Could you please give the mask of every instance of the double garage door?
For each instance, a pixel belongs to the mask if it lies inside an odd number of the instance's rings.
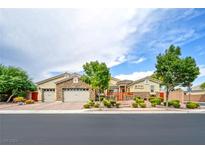
[[[90,98],[90,94],[88,89],[80,88],[65,88],[67,89],[63,89],[63,101],[66,102],[85,102]]]

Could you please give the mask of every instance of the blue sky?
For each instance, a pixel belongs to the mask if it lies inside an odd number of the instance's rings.
[[[129,79],[136,80],[142,77],[152,74],[155,69],[156,55],[164,51],[169,45],[173,44],[181,47],[183,57],[188,56],[194,57],[200,68],[201,73],[194,83],[195,85],[205,81],[205,9],[91,9],[0,9],[0,63],[22,67],[27,71],[35,81],[37,81],[66,71],[71,72],[81,72],[83,63],[93,60],[98,60],[106,63],[110,68],[112,76],[122,79]]]

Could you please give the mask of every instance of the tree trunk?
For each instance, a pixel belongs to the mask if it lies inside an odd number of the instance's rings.
[[[7,100],[6,102],[8,102],[6,103],[10,102],[11,99],[14,95],[13,94],[11,95],[10,96]]]
[[[169,95],[169,89],[167,87],[166,94],[166,107],[168,107],[168,103]]]

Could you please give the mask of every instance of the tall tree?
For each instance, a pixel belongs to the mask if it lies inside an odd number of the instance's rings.
[[[179,68],[180,76],[179,76],[181,84],[183,87],[187,87],[187,89],[189,92],[189,102],[190,100],[190,99],[192,83],[197,77],[200,73],[199,68],[196,63],[195,61],[196,60],[191,57],[184,57],[186,58],[182,58],[180,64]]]
[[[82,76],[82,80],[89,84],[94,90],[98,92],[98,96],[108,88],[110,79],[111,77],[109,70],[105,63],[100,63],[97,61],[91,61],[91,62],[84,64],[83,67],[84,71],[84,75]]]
[[[21,93],[30,90],[32,91],[36,89],[36,87],[31,80],[25,71],[20,68],[9,66],[9,67],[2,65],[0,65],[0,93],[4,94],[8,94],[9,96],[7,102],[9,102],[13,96],[16,96]]]
[[[177,86],[183,86],[190,87],[192,82],[195,80],[199,73],[199,68],[198,68],[194,59],[190,57],[183,58],[179,57],[181,56],[181,49],[178,47],[173,46],[175,45],[171,45],[165,52],[164,54],[159,54],[157,57],[156,70],[155,72],[157,77],[161,79],[162,80],[162,84],[166,87],[166,101],[167,101],[166,105],[168,106],[168,100],[170,91],[175,90],[173,89]]]
[[[168,100],[170,91],[174,89],[177,85],[179,85],[178,77],[179,75],[176,68],[178,67],[180,62],[180,58],[181,52],[179,47],[174,47],[176,46],[172,45],[164,52],[166,53],[162,54],[160,53],[157,57],[157,62],[155,66],[156,67],[156,71],[155,72],[157,77],[161,79],[162,81],[162,86],[163,84],[166,88],[166,102],[167,100],[166,106],[168,106]]]

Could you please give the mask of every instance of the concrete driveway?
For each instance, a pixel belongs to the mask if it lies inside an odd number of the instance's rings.
[[[63,103],[59,102],[43,103],[38,103],[40,102],[34,104],[20,105],[19,105],[15,103],[0,103],[0,110],[77,110],[82,109],[84,103],[79,103],[81,102],[77,103],[78,102],[72,103]]]

